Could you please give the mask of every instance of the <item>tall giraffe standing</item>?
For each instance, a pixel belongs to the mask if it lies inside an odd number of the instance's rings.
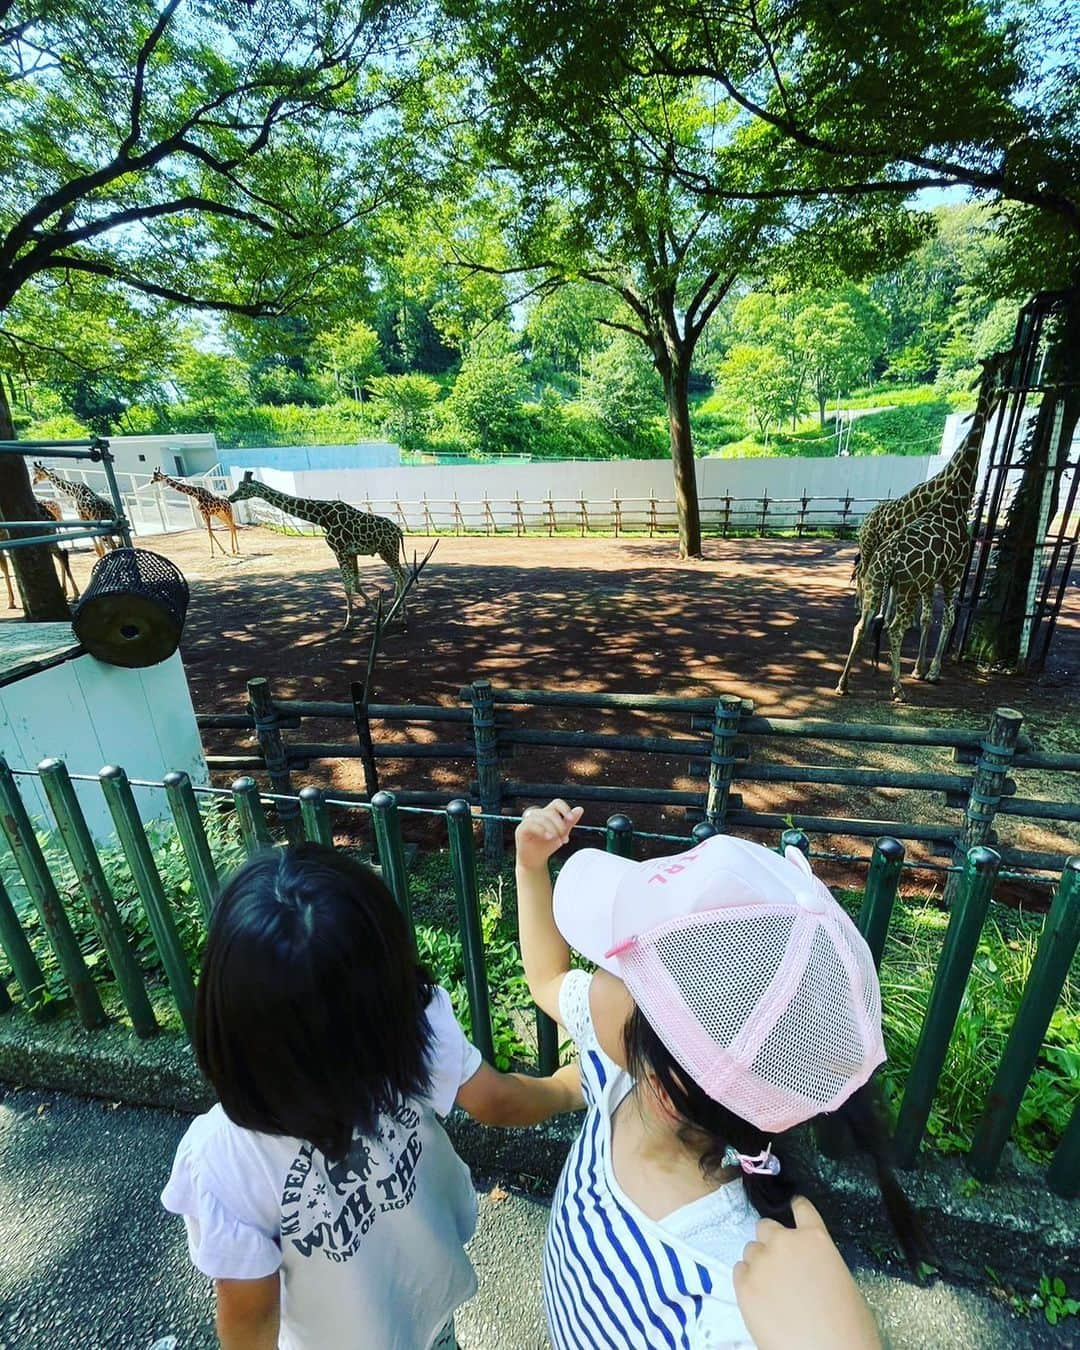
[[[69,582],[72,600],[78,600],[80,593],[70,568],[69,551],[60,547],[59,543],[53,543],[50,547],[56,561],[65,598],[67,597]],[[57,531],[47,528],[62,518],[62,511],[57,503],[46,502],[34,497],[37,511],[43,523],[42,534],[51,533],[55,535]],[[7,553],[3,550],[0,554],[0,571],[2,571],[7,591],[9,609],[17,608]],[[0,528],[0,539],[9,539],[11,536],[8,530]],[[21,530],[22,537],[27,537],[26,532]]]
[[[357,555],[379,555],[394,574],[394,600],[398,598],[406,588],[406,576],[401,564],[404,545],[402,530],[390,519],[358,510],[340,501],[296,498],[246,476],[227,500],[232,503],[258,496],[289,515],[311,522],[324,530],[326,541],[337,561],[344,586],[347,610],[345,630],[351,626],[353,616],[352,593],[358,594],[370,609],[373,603],[358,582]],[[403,623],[406,617],[406,606],[402,600],[401,611]]]
[[[151,483],[163,483],[183,494],[193,498],[208,530],[211,556],[213,557],[215,544],[224,555],[224,549],[215,538],[211,522],[215,517],[224,522],[230,532],[231,552],[235,555],[239,555],[237,532],[231,504],[227,499],[214,495],[204,488],[193,484],[188,484],[170,477],[159,468],[153,472]]]
[[[975,487],[981,445],[986,423],[1000,393],[997,378],[1000,362],[989,362],[966,437],[939,479],[951,470],[947,491],[932,498],[921,514],[895,528],[877,547],[867,563],[859,562],[858,584],[861,608],[848,655],[835,692],[846,694],[852,662],[870,618],[878,613],[891,586],[895,595],[895,608],[888,622],[893,701],[904,700],[900,671],[903,638],[921,606],[920,639],[913,677],[936,683],[940,676],[943,653],[954,622],[956,601],[970,542],[968,518]],[[945,603],[938,645],[928,670],[925,665],[936,587],[940,584]]]
[[[84,484],[63,478],[36,461],[33,465],[33,484],[49,481],[64,495],[73,500],[79,520],[90,522],[115,519],[115,507],[97,494]],[[104,557],[106,549],[100,536],[95,536],[92,541],[98,557]],[[114,549],[118,546],[115,538],[109,537],[108,548]]]

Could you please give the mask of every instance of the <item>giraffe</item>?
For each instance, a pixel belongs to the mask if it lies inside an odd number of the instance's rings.
[[[89,522],[115,519],[115,509],[112,504],[96,494],[87,485],[63,478],[36,461],[33,465],[33,484],[49,481],[63,494],[72,499],[80,520]],[[106,548],[100,536],[95,536],[92,542],[99,559],[105,556]],[[114,550],[117,546],[116,539],[109,537],[108,548]]]
[[[878,544],[868,560],[858,562],[856,584],[861,608],[847,658],[835,692],[845,694],[853,658],[871,617],[879,613],[891,588],[896,602],[887,622],[892,672],[892,698],[899,703],[904,697],[900,674],[903,637],[920,610],[920,640],[913,676],[936,684],[940,676],[944,649],[954,622],[956,602],[970,541],[968,522],[985,426],[1000,393],[997,378],[1003,360],[999,356],[988,363],[974,413],[964,440],[944,472],[919,488],[931,486],[951,471],[945,492],[932,496],[916,518],[907,518]],[[926,659],[936,586],[941,585],[945,603],[937,648],[928,669]]]
[[[347,611],[343,632],[350,627],[353,619],[352,592],[359,594],[370,609],[373,604],[359,582],[356,561],[358,555],[378,554],[392,571],[395,583],[394,600],[401,595],[406,585],[406,576],[401,564],[404,546],[402,531],[393,521],[352,507],[341,501],[299,498],[278,491],[251,478],[249,472],[228,499],[232,503],[254,497],[262,498],[287,514],[309,521],[324,529],[326,541],[338,563],[344,587]],[[401,611],[403,626],[406,619],[406,606],[402,600]]]
[[[224,555],[224,549],[215,538],[211,522],[212,518],[216,517],[225,523],[230,532],[231,552],[235,555],[239,555],[237,532],[231,505],[229,501],[213,494],[204,488],[177,480],[167,475],[158,467],[150,478],[152,483],[164,483],[179,492],[193,498],[208,530],[211,556],[213,557],[215,544]]]
[[[56,561],[65,599],[70,585],[72,600],[77,600],[81,594],[70,568],[69,551],[60,547],[58,543],[53,543],[50,547]],[[34,499],[40,519],[50,525],[63,518],[59,503],[46,502],[35,497]],[[7,552],[3,550],[0,554],[0,570],[3,574],[8,596],[8,609],[17,609]],[[0,539],[9,539],[11,536],[8,530],[0,528]],[[46,526],[40,533],[57,533]],[[26,531],[19,531],[22,535],[26,538]]]

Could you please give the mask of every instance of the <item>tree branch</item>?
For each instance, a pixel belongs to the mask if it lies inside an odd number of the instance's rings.
[[[180,0],[169,0],[160,14],[156,23],[141,48],[137,59],[132,92],[129,135],[121,142],[118,151],[118,157],[125,158],[138,141],[141,133],[141,115],[147,63],[163,35],[180,3]]]
[[[102,260],[54,255],[53,266],[105,277],[146,294],[202,311],[217,311],[252,317],[268,317],[280,312],[282,307],[267,301],[240,302],[217,298],[200,297],[129,274]]]

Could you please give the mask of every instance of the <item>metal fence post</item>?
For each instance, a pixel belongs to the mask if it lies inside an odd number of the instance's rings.
[[[805,832],[797,828],[787,828],[781,834],[779,850],[782,854],[790,847],[794,847],[802,853],[805,858],[809,859],[811,846],[809,838]]]
[[[6,956],[22,994],[23,1002],[29,1012],[43,1019],[52,1015],[56,1006],[47,1000],[47,988],[45,979],[3,882],[0,877],[0,945]]]
[[[0,822],[23,880],[38,913],[83,1024],[88,1030],[106,1025],[107,1018],[49,871],[25,806],[6,760],[0,758]]]
[[[980,756],[974,768],[964,819],[953,862],[960,865],[969,848],[990,843],[991,829],[1000,800],[1006,786],[1007,773],[1012,761],[1023,718],[1022,714],[1010,708],[997,708],[992,715],[986,738],[982,742]],[[960,882],[960,874],[952,873],[944,888],[944,902],[948,907],[954,901]]]
[[[469,1001],[472,1040],[488,1063],[495,1062],[477,876],[475,862],[472,815],[469,802],[457,798],[447,805],[446,812],[454,885],[457,898],[466,987]]]
[[[98,776],[120,843],[134,880],[176,1005],[190,1037],[194,1023],[194,983],[141,819],[125,771],[117,766],[105,766]]]
[[[250,776],[242,776],[233,782],[231,789],[245,851],[249,857],[273,846],[273,841],[268,828],[257,785]]]
[[[391,891],[407,923],[414,954],[417,950],[415,924],[412,912],[407,873],[396,800],[393,794],[387,791],[380,791],[370,800],[383,878]]]
[[[173,822],[177,831],[193,883],[199,896],[205,923],[209,924],[216,899],[219,881],[216,866],[209,846],[195,794],[189,777],[186,772],[174,771],[165,775],[163,783]]]
[[[862,905],[857,925],[871,952],[875,966],[879,968],[900,878],[905,854],[904,844],[892,837],[884,835],[875,842],[869,866]]]
[[[37,768],[56,821],[58,829],[88,904],[99,937],[107,955],[136,1034],[143,1039],[152,1036],[159,1030],[138,964],[129,944],[111,892],[65,764],[60,759],[43,760]]]
[[[971,849],[966,858],[961,882],[946,934],[897,1120],[894,1144],[896,1161],[900,1167],[911,1167],[917,1156],[988,908],[1001,857],[994,850],[981,846]]]
[[[965,1162],[975,1177],[988,1181],[993,1176],[1007,1141],[1080,940],[1080,854],[1068,859],[1049,911],[1019,1007],[983,1113],[976,1128],[970,1152]]]
[[[734,740],[738,732],[742,703],[738,696],[722,695],[715,704],[710,748],[708,785],[705,807],[705,819],[718,831],[723,831],[729,796],[735,768]]]
[[[701,844],[710,838],[714,837],[719,833],[714,826],[707,821],[701,821],[692,828],[691,832],[691,836],[695,844]]]
[[[559,1046],[558,1025],[549,1015],[537,1007],[536,1013],[538,1064],[540,1075],[547,1076],[553,1074],[559,1066],[558,1055]]]
[[[277,816],[290,843],[298,843],[302,837],[299,806],[292,798],[294,791],[289,768],[287,752],[281,734],[279,717],[273,703],[268,679],[258,676],[247,683],[250,710],[273,792],[290,798],[276,803]]]
[[[500,816],[502,802],[498,742],[492,685],[489,680],[474,680],[469,688],[472,706],[475,757],[481,806],[485,818],[483,822],[484,854],[486,861],[497,864],[502,857],[504,846],[503,826],[501,820],[487,818]]]
[[[1052,1160],[1047,1176],[1048,1185],[1053,1192],[1067,1199],[1076,1199],[1080,1194],[1080,1103],[1078,1103]]]
[[[333,847],[333,838],[325,796],[322,790],[312,785],[302,789],[299,795],[301,815],[306,838],[310,841]]]
[[[626,858],[632,857],[633,851],[633,829],[631,821],[625,814],[617,813],[609,817],[606,822],[605,848],[607,852]]]

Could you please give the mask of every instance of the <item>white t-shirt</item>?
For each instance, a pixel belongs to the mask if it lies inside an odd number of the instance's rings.
[[[218,1104],[194,1121],[182,1139],[161,1201],[167,1209],[185,1217],[191,1261],[210,1278],[259,1279],[280,1271],[282,1279],[280,1350],[427,1350],[457,1308],[476,1291],[476,1277],[463,1248],[476,1228],[476,1199],[468,1168],[457,1156],[436,1116],[449,1114],[460,1086],[476,1073],[482,1058],[457,1025],[447,993],[438,987],[426,1012],[432,1032],[430,1094],[406,1103],[392,1116],[384,1116],[374,1137],[357,1137],[346,1161],[333,1164],[305,1141],[247,1130],[232,1123]]]
[[[758,1219],[738,1179],[677,1210],[660,1222],[652,1220],[624,1194],[615,1177],[611,1149],[611,1116],[633,1086],[631,1077],[604,1054],[596,1037],[589,1006],[589,973],[571,970],[560,989],[560,1019],[579,1047],[582,1083],[588,1109],[583,1128],[568,1157],[553,1202],[544,1256],[544,1300],[550,1335],[556,1350],[578,1350],[584,1346],[621,1350],[752,1350],[753,1343],[737,1306],[732,1283],[732,1269],[755,1234]]]

